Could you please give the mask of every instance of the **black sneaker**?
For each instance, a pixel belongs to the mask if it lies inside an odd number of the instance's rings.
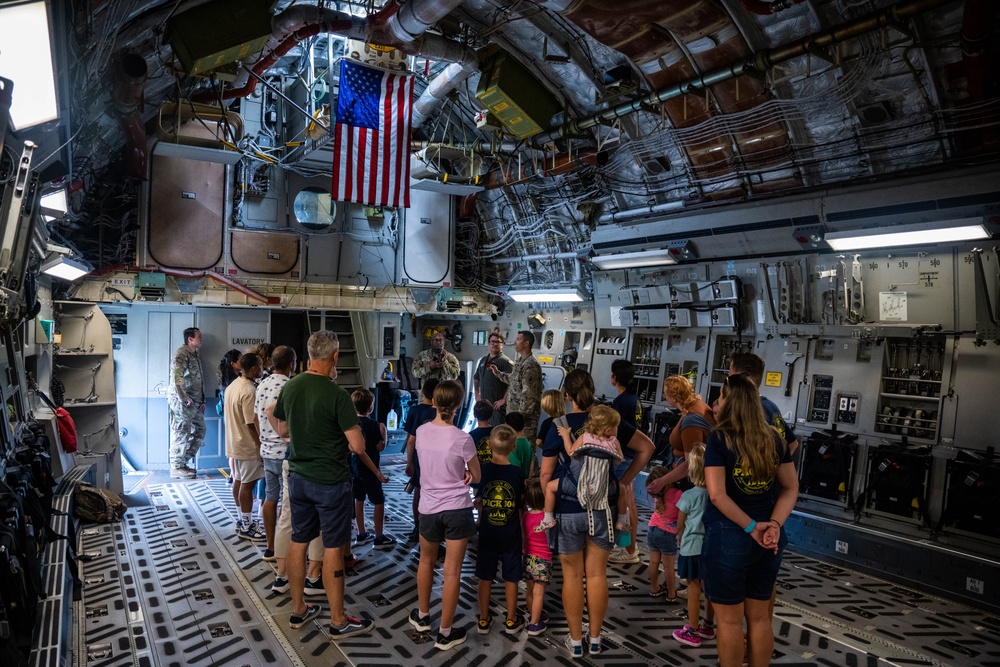
[[[320,612],[320,605],[307,605],[305,612],[302,614],[292,614],[289,619],[289,626],[294,629],[298,629],[314,618],[318,616]]]
[[[274,582],[271,587],[270,590],[276,593],[286,593],[289,589],[289,585],[287,577],[276,576]]]
[[[491,615],[484,617],[480,615],[477,621],[477,628],[478,634],[483,635],[489,634],[495,618]]]
[[[305,582],[304,591],[304,595],[311,596],[325,595],[326,594],[321,575],[314,580],[307,578]]]
[[[359,545],[372,540],[375,538],[374,534],[370,532],[366,531],[366,532],[361,533],[356,536],[354,544]]]
[[[505,620],[503,631],[509,635],[517,635],[524,627],[524,620],[517,618],[514,620]]]
[[[413,609],[408,618],[410,624],[419,632],[430,632],[432,628],[429,615],[423,618],[420,617],[418,609]]]
[[[438,633],[434,647],[440,650],[448,650],[465,642],[467,637],[466,629],[461,628],[452,628],[449,635],[446,637]]]
[[[386,550],[391,549],[398,543],[395,539],[386,535],[375,537],[374,542],[374,548],[380,550]]]
[[[263,562],[276,562],[277,560],[275,553],[272,549],[265,549],[262,558]]]
[[[329,635],[330,639],[335,641],[343,638],[368,634],[375,628],[375,621],[368,619],[360,619],[347,614],[345,623],[339,627],[331,625],[329,628]]]

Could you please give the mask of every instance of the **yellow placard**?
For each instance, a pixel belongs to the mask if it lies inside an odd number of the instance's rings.
[[[554,358],[550,356],[538,356],[537,359],[540,363],[552,363],[554,360]]]
[[[782,372],[767,372],[765,379],[765,385],[769,387],[780,387],[782,380]]]
[[[369,43],[366,45],[373,50],[384,53],[393,52],[396,49],[393,47],[379,44]]]

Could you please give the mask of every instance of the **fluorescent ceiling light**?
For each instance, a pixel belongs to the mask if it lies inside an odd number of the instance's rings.
[[[566,288],[564,289],[513,289],[508,291],[506,295],[515,301],[522,302],[576,302],[583,301],[583,297],[577,289],[573,288]]]
[[[60,253],[53,253],[41,266],[41,272],[55,278],[71,282],[89,273],[92,269],[86,264],[78,260],[70,258]]]
[[[888,231],[884,228],[846,232],[834,232],[825,234],[824,240],[834,251],[849,251],[913,245],[925,245],[984,239],[988,239],[991,235],[982,223],[982,218],[912,224]]]
[[[58,114],[46,2],[38,1],[0,7],[0,75],[13,81],[14,85],[10,115],[13,126],[19,130],[34,125],[56,119]]]
[[[647,250],[595,256],[590,260],[598,269],[605,270],[670,265],[678,261],[668,248]]]

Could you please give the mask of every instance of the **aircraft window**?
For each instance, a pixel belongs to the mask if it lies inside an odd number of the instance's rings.
[[[333,223],[336,210],[336,203],[331,200],[331,196],[329,192],[319,187],[309,186],[300,191],[295,197],[293,204],[293,210],[296,220],[303,226],[311,230],[320,231],[327,229]]]

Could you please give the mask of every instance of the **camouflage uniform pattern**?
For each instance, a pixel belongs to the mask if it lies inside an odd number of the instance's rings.
[[[498,377],[509,384],[508,396],[506,405],[507,413],[516,412],[522,413],[525,418],[524,436],[530,443],[534,443],[541,410],[540,405],[540,400],[543,384],[541,368],[538,362],[532,355],[524,357],[518,356],[510,373],[498,373]]]
[[[419,379],[436,379],[439,381],[458,379],[460,370],[460,364],[456,356],[445,350],[443,352],[443,364],[441,368],[431,370],[430,365],[433,360],[433,350],[429,349],[421,352],[414,358],[411,370],[413,376]]]
[[[186,345],[180,347],[174,355],[171,368],[171,381],[168,387],[168,402],[170,418],[170,463],[172,468],[180,468],[188,465],[203,444],[206,431],[204,415],[204,383],[201,363],[197,352],[192,352]],[[192,401],[191,405],[184,404],[189,397]]]

